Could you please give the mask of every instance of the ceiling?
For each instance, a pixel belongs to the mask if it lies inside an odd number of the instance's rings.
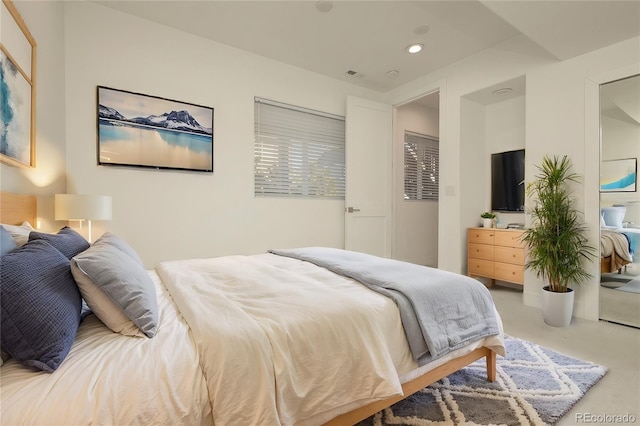
[[[640,125],[640,75],[631,77],[601,85],[600,88],[600,101],[602,114],[634,125]]]
[[[640,35],[640,0],[623,1],[605,0],[465,1],[343,1],[299,1],[115,0],[101,0],[96,3],[130,14],[323,75],[381,92],[385,92],[459,60],[517,36],[524,36],[548,53],[550,57],[563,60]],[[412,43],[424,44],[422,53],[411,55],[404,49]]]

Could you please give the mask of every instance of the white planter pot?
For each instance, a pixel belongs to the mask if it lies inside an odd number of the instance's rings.
[[[548,285],[542,288],[542,303],[543,317],[546,324],[555,327],[565,327],[570,325],[573,311],[574,301],[574,292],[571,288],[565,293],[552,292],[548,290]]]
[[[486,228],[492,228],[493,226],[493,219],[487,218],[483,218],[483,227]]]

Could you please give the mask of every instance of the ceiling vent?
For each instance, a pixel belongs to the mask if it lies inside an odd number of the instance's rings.
[[[346,74],[353,78],[355,78],[360,79],[364,77],[364,74],[358,72],[353,70],[350,70],[346,71]]]

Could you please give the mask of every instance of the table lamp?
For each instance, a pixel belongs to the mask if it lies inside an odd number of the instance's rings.
[[[91,220],[111,220],[112,216],[112,196],[78,194],[55,194],[55,220],[80,221],[80,227],[82,227],[82,222],[87,219],[88,225],[88,241],[92,243],[91,226]]]

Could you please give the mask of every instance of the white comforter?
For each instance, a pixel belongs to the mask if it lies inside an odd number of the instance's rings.
[[[252,256],[230,256],[211,259],[178,261],[162,263],[157,269],[193,332],[208,386],[216,426],[237,425],[319,424],[338,414],[375,400],[402,393],[398,373],[416,368],[401,327],[398,310],[390,299],[373,292],[351,280],[305,262],[268,254]]]
[[[199,364],[198,355],[187,326],[177,311],[168,293],[154,271],[149,272],[156,286],[159,309],[159,331],[153,339],[125,336],[112,332],[93,315],[88,316],[80,327],[70,353],[54,373],[38,372],[20,365],[14,360],[7,361],[1,368],[0,384],[1,404],[0,420],[2,425],[132,425],[211,425],[212,421],[207,389]]]
[[[149,272],[156,286],[160,322],[157,335],[152,339],[130,337],[111,332],[93,315],[82,323],[68,357],[54,373],[35,372],[10,359],[2,367],[0,381],[1,406],[0,419],[2,425],[212,425],[221,426],[297,424],[316,425],[375,400],[401,393],[401,384],[449,360],[484,345],[504,355],[503,334],[482,339],[418,369],[410,351],[402,329],[399,312],[393,301],[352,280],[306,262],[269,254],[251,256],[235,256],[204,260],[191,260],[163,263],[158,268],[162,283],[154,270]]]

